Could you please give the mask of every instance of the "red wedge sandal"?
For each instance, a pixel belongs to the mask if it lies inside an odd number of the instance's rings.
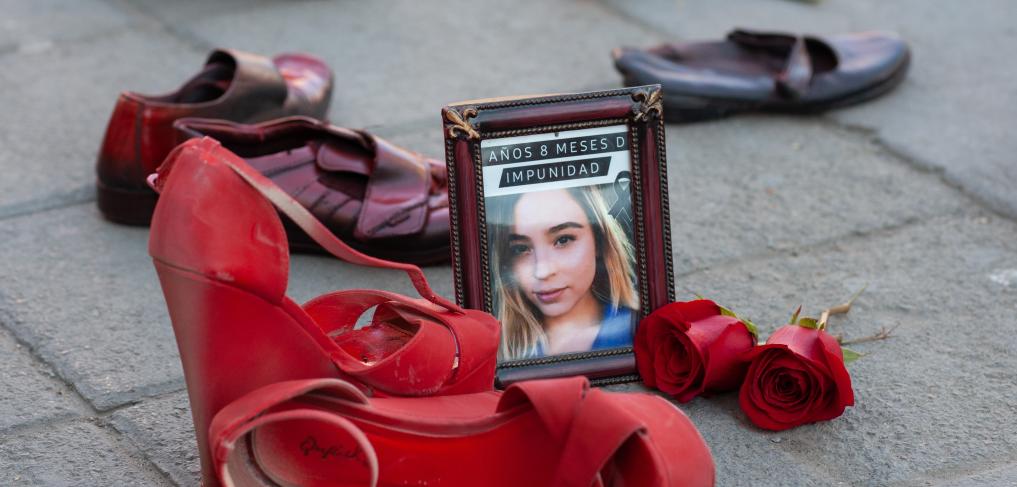
[[[300,204],[235,155],[208,137],[185,142],[171,153],[149,183],[161,194],[153,217],[149,248],[163,289],[182,360],[202,462],[203,484],[215,486],[206,438],[210,420],[223,406],[255,389],[279,381],[316,378],[341,378],[354,384],[363,392],[377,396],[426,396],[490,391],[493,386],[500,327],[491,314],[463,309],[433,293],[419,267],[372,258],[353,250],[333,235]],[[422,299],[413,299],[390,292],[374,290],[351,290],[328,293],[301,306],[286,297],[289,252],[283,226],[273,204],[328,252],[351,263],[406,271]],[[374,307],[370,325],[355,329],[358,318]]]
[[[232,402],[216,415],[209,431],[218,479],[227,487],[302,486],[470,486],[641,487],[712,486],[716,470],[708,446],[688,418],[672,404],[657,396],[637,393],[612,393],[590,388],[584,377],[523,382],[511,385],[495,404],[496,392],[428,398],[368,398],[352,385],[337,379],[290,381],[269,385]]]

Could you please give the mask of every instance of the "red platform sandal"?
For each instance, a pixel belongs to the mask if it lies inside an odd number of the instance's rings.
[[[426,398],[368,398],[348,382],[332,379],[279,382],[254,391],[223,408],[214,419],[209,433],[219,480],[228,487],[277,486],[478,486],[633,487],[712,486],[716,472],[708,447],[690,420],[672,404],[657,396],[637,393],[612,393],[590,388],[584,377],[515,383],[494,404],[491,399],[497,392]]]
[[[365,393],[381,396],[418,396],[491,391],[493,385],[500,326],[490,314],[463,309],[433,293],[419,267],[372,258],[355,251],[336,238],[302,206],[214,139],[192,139],[173,151],[150,182],[161,194],[153,219],[149,247],[163,289],[180,352],[197,436],[205,486],[215,485],[206,439],[210,419],[226,404],[259,387],[283,380],[336,377],[355,383]],[[290,257],[284,230],[273,204],[327,251],[344,260],[360,265],[405,270],[423,299],[413,299],[390,292],[374,290],[337,291],[314,299],[302,307],[285,296]],[[371,325],[355,330],[357,318],[374,307]]]

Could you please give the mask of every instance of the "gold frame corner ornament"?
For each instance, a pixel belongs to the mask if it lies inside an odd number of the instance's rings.
[[[633,101],[640,102],[639,107],[634,107],[635,116],[634,121],[648,120],[651,115],[662,116],[663,111],[662,100],[662,90],[658,88],[645,91],[639,91],[632,94]]]
[[[477,109],[473,108],[467,108],[463,109],[462,113],[453,108],[448,108],[444,111],[446,121],[451,125],[447,125],[447,133],[450,138],[457,138],[461,135],[465,135],[468,140],[480,140],[480,134],[468,120],[477,115]]]

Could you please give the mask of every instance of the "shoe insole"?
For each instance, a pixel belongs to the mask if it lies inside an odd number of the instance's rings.
[[[761,48],[750,48],[730,41],[678,43],[659,50],[658,54],[672,61],[692,68],[713,70],[718,72],[737,75],[754,76],[762,75],[775,76],[785,69],[791,44],[789,42],[787,49]],[[836,68],[836,56],[827,45],[814,39],[807,39],[805,41],[814,73],[825,72]]]
[[[208,64],[196,75],[182,86],[176,93],[172,101],[176,103],[201,103],[215,100],[222,96],[228,88],[234,75],[234,67],[226,63],[213,62]]]
[[[422,485],[435,486],[545,486],[556,469],[555,441],[547,437],[538,415],[530,413],[507,419],[501,424],[467,434],[444,435],[400,430],[398,426],[390,426],[345,414],[367,437],[377,456],[382,486]],[[367,485],[370,473],[366,454],[346,431],[331,424],[312,420],[301,419],[269,424],[258,429],[252,436],[252,451],[256,463],[263,474],[280,485],[313,487]]]

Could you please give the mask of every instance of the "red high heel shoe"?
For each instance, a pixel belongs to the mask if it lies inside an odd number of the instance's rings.
[[[355,251],[334,236],[303,207],[239,157],[222,148],[217,141],[207,138],[189,140],[174,150],[149,182],[161,194],[153,219],[149,247],[163,289],[182,360],[197,436],[205,486],[215,485],[206,440],[209,421],[224,405],[259,387],[283,380],[334,377],[346,379],[372,395],[411,396],[466,393],[492,390],[500,326],[490,314],[463,309],[433,293],[419,267],[372,258]],[[344,260],[360,265],[405,270],[423,299],[413,299],[390,292],[373,290],[336,291],[314,299],[302,307],[286,297],[289,252],[285,233],[273,204],[327,251]],[[371,326],[353,329],[358,318],[374,306]]]
[[[656,487],[712,485],[716,471],[708,447],[692,423],[676,407],[658,396],[635,393],[612,393],[590,388],[584,377],[515,383],[493,405],[491,398],[496,392],[428,398],[368,398],[346,381],[327,379],[280,382],[257,390],[224,407],[213,420],[210,431],[217,476],[228,487],[378,485],[477,486]]]

